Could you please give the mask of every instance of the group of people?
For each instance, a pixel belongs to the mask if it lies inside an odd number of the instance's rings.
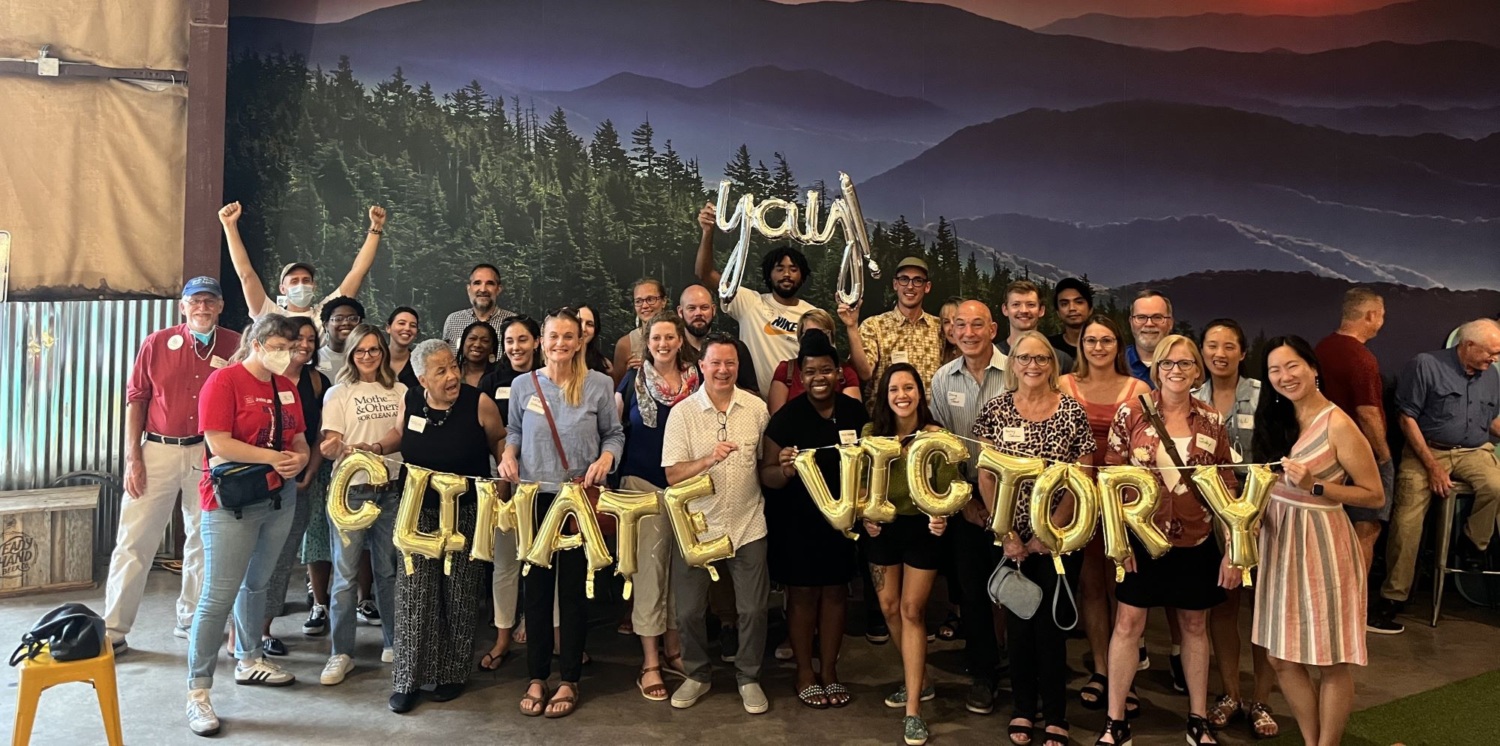
[[[1339,328],[1315,346],[1294,335],[1269,339],[1258,357],[1265,381],[1247,377],[1247,336],[1233,319],[1214,319],[1196,340],[1175,333],[1171,300],[1149,289],[1132,300],[1127,330],[1094,309],[1091,285],[1070,277],[1048,298],[1029,280],[1012,282],[1000,311],[1010,324],[1003,340],[990,306],[959,298],[928,314],[928,265],[912,256],[894,266],[895,308],[862,319],[858,305],[823,311],[799,297],[810,267],[797,248],[774,248],[760,266],[765,293],[741,287],[722,309],[738,323],[739,337],[716,330],[713,205],[703,208],[694,284],[672,300],[662,282],[645,278],[631,288],[638,323],[605,355],[595,312],[586,305],[553,309],[538,319],[498,308],[504,280],[492,264],[476,265],[467,277],[469,306],[445,319],[442,338],[421,340],[419,312],[402,306],[374,325],[356,296],[380,242],[386,214],[377,206],[355,265],[333,293],[319,298],[314,267],[296,262],[281,270],[278,301],[267,297],[237,231],[238,204],[219,213],[253,323],[242,336],[217,325],[225,292],[214,278],[192,278],[182,290],[183,323],[151,334],[140,348],[128,393],[126,494],[107,590],[106,624],[117,651],[125,652],[154,550],[180,490],[187,538],[175,633],[189,640],[188,727],[205,736],[221,729],[209,696],[227,623],[236,684],[292,685],[295,676],[270,660],[287,649],[271,632],[297,558],[307,565],[313,605],[303,631],[332,637],[320,683],[337,686],[354,668],[356,621],[382,627],[382,662],[392,664],[391,711],[460,697],[475,666],[471,652],[488,576],[496,640],[477,665],[492,670],[524,642],[529,682],[517,705],[522,716],[566,717],[580,705],[588,623],[585,557],[566,549],[522,576],[513,532],[496,533],[493,569],[461,552],[442,560],[397,556],[391,541],[402,479],[350,487],[350,503],[380,506],[380,519],[364,531],[330,532],[325,497],[330,470],[355,450],[444,474],[540,484],[531,521],[544,514],[567,483],[654,493],[707,473],[715,494],[694,504],[705,516],[704,539],[727,537],[734,549],[719,582],[682,558],[665,512],[642,520],[629,628],[641,641],[640,695],[686,709],[711,693],[710,617],[719,620],[718,657],[734,664],[738,696],[749,714],[770,709],[760,681],[772,584],[785,589],[787,641],[774,657],[795,661],[795,701],[812,709],[847,707],[853,696],[837,675],[851,582],[865,585],[868,639],[894,642],[902,667],[883,703],[903,712],[902,739],[913,746],[929,739],[921,704],[936,697],[926,665],[929,601],[941,575],[952,607],[939,632],[962,639],[971,682],[963,704],[971,713],[990,714],[1006,667],[1013,695],[1006,737],[1016,745],[1069,743],[1069,704],[1107,713],[1097,744],[1127,744],[1141,706],[1132,679],[1149,664],[1143,636],[1150,608],[1167,610],[1174,687],[1188,695],[1185,731],[1189,744],[1217,744],[1215,732],[1242,718],[1257,738],[1279,732],[1266,698],[1279,683],[1307,744],[1338,744],[1353,701],[1352,666],[1366,664],[1365,632],[1399,633],[1395,616],[1410,591],[1424,507],[1462,479],[1476,495],[1458,552],[1473,562],[1495,534],[1500,465],[1488,443],[1500,433],[1500,323],[1478,319],[1459,328],[1454,347],[1416,356],[1398,378],[1395,411],[1407,443],[1398,469],[1387,444],[1379,367],[1365,344],[1382,328],[1384,301],[1367,287],[1346,293]],[[1094,467],[1128,464],[1152,469],[1163,497],[1152,519],[1172,548],[1154,559],[1138,541],[1118,585],[1098,536],[1055,571],[1023,505],[995,522],[995,475],[978,467],[982,443],[1016,455]],[[890,461],[891,522],[860,521],[858,542],[825,522],[795,461],[807,449],[835,495],[842,476],[836,446],[873,436],[907,437],[944,429],[969,441],[969,458],[928,474],[937,489],[967,481],[976,496],[952,517],[923,515],[908,492],[904,457]],[[1243,463],[1280,465],[1260,531],[1260,564],[1253,592],[1229,563],[1210,510],[1185,468],[1214,465],[1233,491]],[[213,466],[263,464],[275,499],[234,508],[221,506]],[[987,584],[1001,564],[1041,587],[1042,604],[1027,618],[993,604]],[[1076,623],[1088,638],[1090,678],[1070,697],[1066,639]],[[1392,509],[1385,584],[1373,606],[1365,595],[1375,542]],[[1252,603],[1253,689],[1241,690],[1240,606]],[[464,483],[453,530],[472,536],[478,510],[471,480]],[[419,531],[435,531],[443,519],[436,485],[429,485],[416,516]],[[1048,508],[1059,526],[1071,521],[1074,503],[1064,490]],[[1064,330],[1049,338],[1037,330],[1050,305]],[[1217,662],[1221,694],[1210,695],[1211,663]]]

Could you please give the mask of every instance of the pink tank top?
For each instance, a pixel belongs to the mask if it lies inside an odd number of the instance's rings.
[[[1106,403],[1096,403],[1086,400],[1077,388],[1075,379],[1068,378],[1069,394],[1083,406],[1092,432],[1096,440],[1096,449],[1091,458],[1091,466],[1103,466],[1105,455],[1108,450],[1107,444],[1108,434],[1116,414],[1122,402]]]

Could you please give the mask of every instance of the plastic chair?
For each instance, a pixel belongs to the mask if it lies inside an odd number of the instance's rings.
[[[103,652],[97,657],[79,661],[57,662],[45,650],[35,658],[21,662],[19,670],[19,690],[16,719],[13,731],[13,743],[17,746],[26,746],[29,742],[41,693],[56,685],[73,682],[88,682],[95,688],[104,724],[107,741],[110,746],[121,746],[123,742],[116,681],[115,660],[110,642],[106,636]]]
[[[1487,580],[1492,577],[1500,577],[1500,570],[1471,571],[1449,566],[1452,540],[1455,531],[1461,531],[1462,518],[1465,511],[1461,510],[1460,502],[1467,504],[1472,502],[1474,495],[1472,487],[1462,481],[1454,480],[1452,492],[1448,498],[1437,498],[1439,514],[1439,520],[1435,530],[1437,542],[1435,557],[1433,592],[1433,611],[1430,626],[1435,627],[1441,613],[1441,606],[1447,575],[1456,574],[1463,578],[1477,575],[1479,580]],[[1459,591],[1468,599],[1468,595],[1460,586]],[[1459,579],[1455,578],[1456,586]]]

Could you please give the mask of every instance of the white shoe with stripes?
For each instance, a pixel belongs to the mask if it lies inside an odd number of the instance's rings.
[[[287,686],[295,682],[295,677],[280,667],[262,657],[249,662],[242,661],[236,665],[234,675],[236,684],[242,685]]]

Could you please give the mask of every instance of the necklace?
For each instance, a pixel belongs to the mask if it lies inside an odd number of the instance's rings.
[[[443,426],[451,414],[452,409],[438,410],[443,413],[441,419],[434,417],[428,401],[430,393],[424,390],[423,416],[432,427],[439,428]]]
[[[190,327],[186,327],[189,333],[189,338],[192,343],[193,354],[201,361],[208,361],[212,355],[214,344],[216,341],[216,335],[217,325],[210,333],[210,339],[206,346],[207,348],[205,353],[200,355],[197,350],[198,345],[196,337],[192,336],[192,331]]]

